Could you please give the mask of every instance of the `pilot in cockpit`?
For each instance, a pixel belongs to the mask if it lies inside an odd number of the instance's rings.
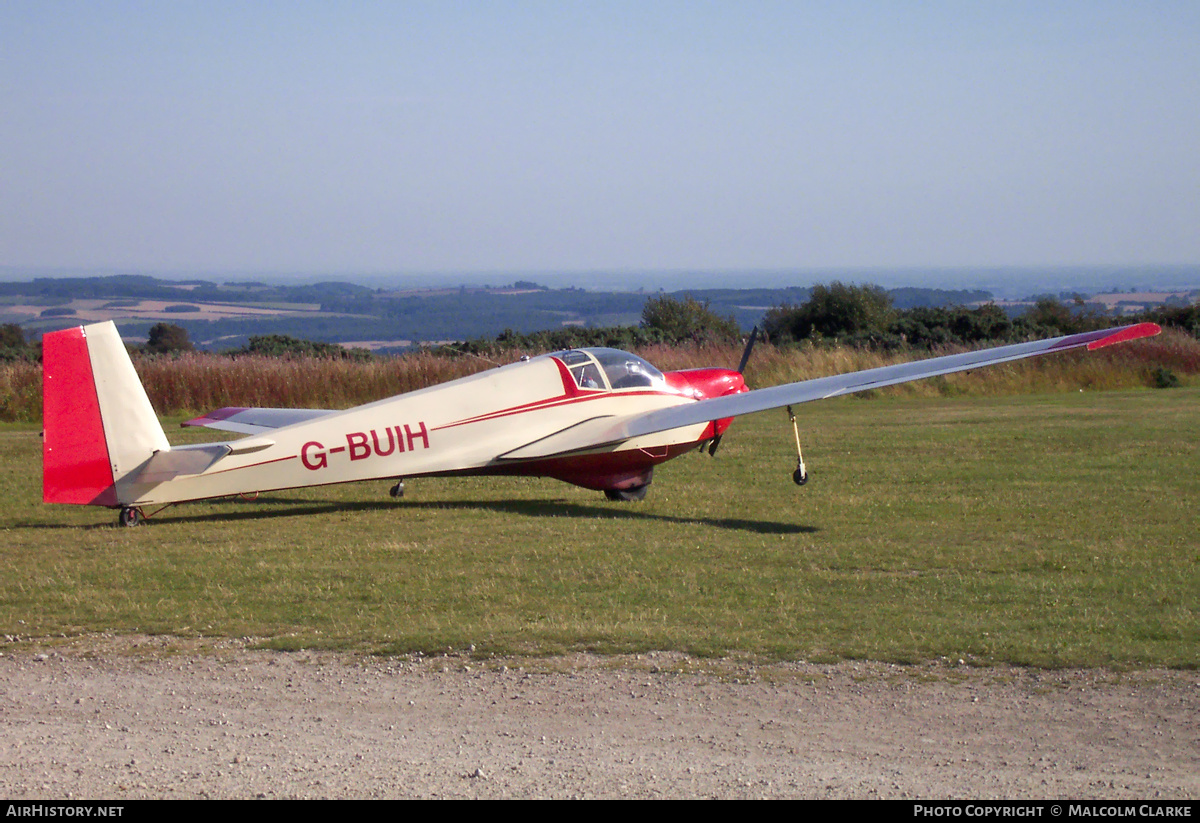
[[[601,387],[599,371],[595,365],[589,363],[583,367],[575,370],[575,377],[580,388],[591,389],[597,389]]]

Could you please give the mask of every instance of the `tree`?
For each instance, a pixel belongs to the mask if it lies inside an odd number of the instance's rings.
[[[835,281],[826,286],[819,284],[812,288],[809,300],[798,307],[782,306],[769,311],[764,320],[765,329],[770,336],[778,340],[800,340],[815,336],[838,338],[860,338],[885,335],[895,316],[890,297],[883,288],[873,285],[854,286]]]
[[[26,344],[24,332],[20,325],[13,323],[7,323],[0,326],[0,348],[10,349],[11,348],[24,348]]]
[[[169,353],[193,351],[194,347],[189,339],[187,331],[179,326],[167,323],[158,323],[149,330],[147,345],[147,350],[157,353]]]
[[[710,310],[708,301],[702,303],[689,296],[680,301],[668,295],[650,298],[645,304],[642,313],[642,326],[660,334],[665,341],[675,343],[686,341],[722,341],[737,340],[740,336],[740,330],[732,317],[722,317]]]
[[[1081,317],[1073,313],[1069,307],[1050,296],[1044,296],[1037,299],[1035,305],[1023,315],[1021,319],[1025,325],[1048,330],[1052,333],[1061,334],[1075,333],[1082,330]]]
[[[11,323],[0,325],[0,361],[5,361],[35,359],[37,355],[37,346],[31,346],[26,340],[24,332],[20,325]]]
[[[279,334],[249,336],[248,345],[234,354],[250,354],[274,357],[312,357],[338,359],[369,360],[372,356],[368,350],[359,348],[347,349],[334,343],[312,341]]]

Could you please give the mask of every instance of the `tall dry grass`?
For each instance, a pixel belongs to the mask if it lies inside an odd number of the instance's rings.
[[[24,361],[4,361],[0,366],[0,420],[6,421],[30,422],[41,419],[41,364]]]
[[[294,408],[346,408],[472,374],[490,366],[485,362],[468,358],[450,358],[422,352],[400,357],[380,357],[365,361],[247,356],[234,359],[204,354],[191,354],[175,358],[135,359],[135,365],[154,407],[161,414],[199,412],[227,406]]]
[[[198,413],[226,406],[314,408],[346,408],[469,375],[492,366],[480,359],[419,352],[403,356],[375,358],[366,362],[310,358],[228,357],[198,353],[174,357],[134,357],[134,363],[155,409],[162,415]],[[1200,372],[1200,341],[1175,330],[1165,330],[1161,336],[1086,353],[1072,352],[891,387],[883,392],[911,396],[990,395],[1154,387],[1156,369],[1166,368],[1188,383]],[[844,347],[806,347],[787,350],[760,343],[747,368],[747,383],[756,388],[892,364],[931,356],[923,352],[882,352]],[[41,418],[41,368],[37,363],[11,362],[0,364],[0,420],[32,422]],[[712,366],[735,368],[742,354],[741,346],[708,344],[685,346],[652,345],[636,352],[665,371]],[[935,352],[948,355],[959,349]]]
[[[1148,387],[1156,386],[1155,369],[1167,368],[1186,382],[1200,373],[1200,340],[1171,328],[1156,337],[1088,352],[1072,352],[1025,360],[936,379],[911,382],[881,390],[886,394],[909,396],[1005,395]],[[965,347],[949,347],[932,352],[918,351],[888,352],[842,346],[803,346],[799,348],[780,348],[767,344],[757,345],[745,373],[750,387],[764,387],[967,351]],[[738,346],[649,346],[637,352],[666,371],[716,365],[735,367],[742,353]]]

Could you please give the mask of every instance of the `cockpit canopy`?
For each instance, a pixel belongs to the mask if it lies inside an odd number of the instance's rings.
[[[560,360],[567,366],[579,387],[586,389],[604,389],[651,388],[668,391],[664,376],[658,369],[643,359],[628,352],[609,348],[594,347],[556,352],[549,355]]]

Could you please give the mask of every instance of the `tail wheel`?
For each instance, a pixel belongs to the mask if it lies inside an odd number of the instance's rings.
[[[119,519],[120,525],[127,527],[134,527],[140,525],[145,519],[144,515],[140,509],[135,507],[125,507],[120,510]]]

